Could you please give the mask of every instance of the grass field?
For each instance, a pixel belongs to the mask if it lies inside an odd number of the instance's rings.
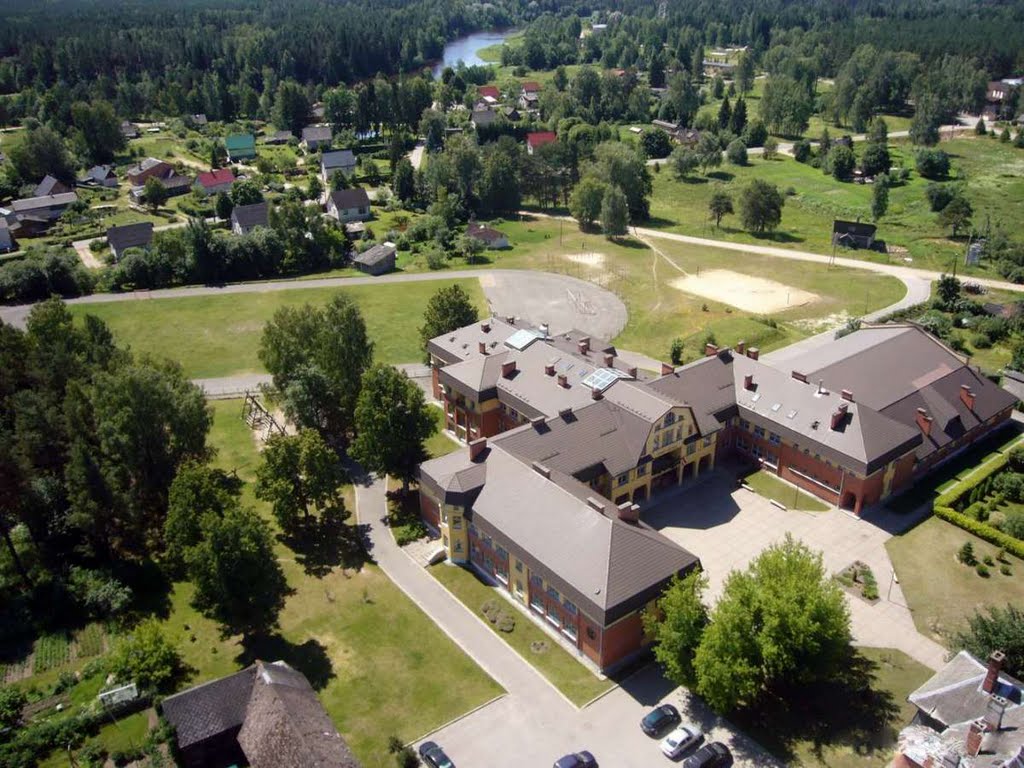
[[[71,306],[76,315],[93,314],[108,322],[119,344],[128,344],[135,352],[167,357],[181,363],[189,377],[215,377],[263,370],[257,355],[260,334],[264,325],[279,307],[326,303],[337,291],[344,291],[359,305],[374,343],[376,359],[388,363],[406,363],[421,359],[419,328],[427,301],[446,282],[440,274],[439,280],[419,283],[365,285],[340,288],[318,288],[153,300],[127,301]],[[467,290],[483,312],[487,307],[477,280],[455,280]]]
[[[500,688],[442,633],[376,566],[336,567],[323,579],[307,575],[290,550],[278,544],[281,563],[293,591],[280,618],[280,635],[265,648],[242,648],[238,638],[222,638],[216,626],[189,607],[190,584],[176,584],[166,625],[171,638],[183,649],[186,661],[194,670],[192,683],[232,672],[254,655],[265,660],[284,658],[308,675],[337,727],[366,767],[391,768],[393,760],[386,752],[386,738],[395,733],[408,741],[500,693]],[[270,512],[251,495],[251,484],[258,459],[255,442],[241,419],[241,400],[213,401],[215,419],[210,442],[218,449],[217,464],[236,471],[247,483],[243,499],[265,514]]]
[[[776,501],[784,505],[788,508],[800,511],[821,512],[829,509],[828,505],[816,498],[782,481],[775,475],[763,470],[759,470],[743,478],[744,482],[751,486],[756,493],[770,500]]]
[[[574,223],[537,218],[520,221],[495,224],[508,235],[513,248],[495,257],[494,266],[524,268],[569,274],[607,287],[622,298],[630,314],[627,326],[614,341],[618,346],[667,360],[673,337],[683,337],[687,360],[702,355],[704,338],[711,332],[719,344],[730,345],[742,339],[766,352],[824,329],[841,324],[848,318],[892,304],[906,293],[899,280],[854,269],[835,268],[662,240],[650,240],[659,252],[634,238],[613,242],[599,235],[580,232]],[[673,288],[672,282],[686,275],[720,268],[746,275],[766,275],[779,282],[814,294],[819,298],[808,306],[794,307],[765,318]]]
[[[830,254],[832,221],[836,218],[870,220],[871,186],[839,182],[815,168],[786,157],[767,160],[754,156],[746,167],[725,164],[705,177],[697,174],[684,182],[677,181],[667,167],[654,175],[654,192],[651,203],[652,226],[679,233],[740,242],[769,242],[773,245]],[[950,154],[953,166],[966,181],[966,194],[975,209],[975,225],[1011,226],[1018,202],[1024,195],[1024,151],[990,139],[969,137],[943,142],[941,148]],[[909,183],[890,190],[889,213],[879,221],[878,238],[893,246],[905,248],[913,266],[938,270],[950,270],[954,259],[961,259],[967,242],[949,240],[949,232],[940,228],[923,195],[928,182],[913,171]],[[737,215],[724,217],[720,230],[708,219],[707,204],[714,191],[725,190],[734,196],[754,177],[775,184],[783,192],[793,190],[787,197],[779,230],[769,237],[757,238],[742,229]],[[890,151],[896,166],[914,167],[912,146],[902,140],[891,143]],[[840,250],[840,255],[903,264],[903,257],[859,251]],[[957,271],[967,274],[989,274],[992,270],[986,264]]]
[[[973,568],[956,561],[956,553],[966,541],[972,542],[976,558],[980,561],[986,556],[995,556],[998,548],[939,518],[930,518],[909,532],[889,540],[886,546],[918,630],[944,644],[948,644],[950,636],[962,627],[969,616],[986,605],[1021,604],[1024,600],[1024,562],[1010,557],[1011,576],[1000,574],[998,561],[989,578],[980,577]]]
[[[441,563],[430,568],[430,572],[451,592],[528,662],[534,666],[567,697],[578,705],[582,705],[610,688],[613,683],[598,677],[543,631],[510,605],[506,605],[504,598],[470,571],[460,567]],[[488,600],[497,600],[507,614],[515,618],[515,628],[510,632],[501,632],[482,615],[481,608]],[[544,642],[548,650],[538,653],[531,649],[531,643]]]

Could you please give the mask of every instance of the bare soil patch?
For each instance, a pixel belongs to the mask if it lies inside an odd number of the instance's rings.
[[[815,294],[768,279],[725,270],[714,269],[672,280],[669,285],[679,290],[757,314],[768,314],[811,304],[820,298]]]

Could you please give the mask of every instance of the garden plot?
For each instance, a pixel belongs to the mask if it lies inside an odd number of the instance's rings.
[[[674,279],[670,284],[676,289],[756,314],[768,314],[811,304],[820,299],[817,295],[788,285],[764,278],[752,276],[728,270],[714,269]]]

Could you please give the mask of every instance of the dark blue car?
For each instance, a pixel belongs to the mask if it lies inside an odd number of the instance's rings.
[[[419,755],[422,761],[432,768],[455,768],[455,765],[437,743],[428,740],[419,746]]]
[[[572,753],[561,758],[554,763],[554,768],[597,768],[597,763],[594,757],[589,751],[584,750],[577,753]]]
[[[644,733],[653,738],[658,737],[681,723],[681,717],[677,709],[669,704],[663,704],[654,709],[641,720],[640,726]]]

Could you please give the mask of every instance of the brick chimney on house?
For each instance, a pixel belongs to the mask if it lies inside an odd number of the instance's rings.
[[[545,364],[545,374],[548,376],[555,376],[555,364],[550,362]]]
[[[476,462],[487,446],[487,438],[479,438],[468,443],[470,460]]]
[[[976,396],[972,389],[967,385],[965,384],[960,386],[960,399],[970,411],[974,411]]]
[[[717,355],[719,350],[718,346],[708,341],[705,346],[704,354],[708,357]]]
[[[639,521],[639,506],[628,501],[627,501],[617,505],[617,510],[619,519],[626,522],[635,523]]]
[[[631,377],[635,379],[637,376],[638,371],[636,366],[629,366],[627,369],[627,374]]]
[[[740,340],[735,346],[735,350],[737,354],[741,356],[745,355],[746,349],[746,344],[745,340]]]
[[[539,474],[546,479],[550,479],[551,474],[551,470],[547,466],[535,460],[532,464],[532,468]]]
[[[590,337],[584,337],[578,341],[577,346],[580,354],[585,355],[589,352],[590,346]]]
[[[837,408],[833,413],[831,417],[831,430],[835,431],[840,425],[846,417],[848,410],[848,406],[845,402],[839,404]]]
[[[751,347],[747,350],[746,354],[748,358],[757,361],[759,358],[759,347]]]
[[[564,388],[568,388],[568,382],[566,374],[558,374],[557,379],[558,386]]]
[[[485,341],[478,341],[478,350],[481,355],[487,355],[487,346]]]
[[[994,731],[999,730],[1002,726],[1003,716],[1008,705],[1008,700],[1002,696],[992,695],[988,701],[984,718],[989,731]]]
[[[615,358],[615,355],[611,353],[604,353],[604,363],[605,367],[613,367]]]
[[[743,385],[745,390],[754,390],[754,378],[753,374],[746,374],[744,377],[744,383]]]
[[[674,366],[665,363],[661,363],[661,374],[663,376],[672,374],[675,371]]]
[[[992,652],[988,659],[986,676],[982,685],[982,690],[988,694],[992,694],[995,690],[999,675],[1005,660],[1005,653],[997,650]]]
[[[841,390],[841,395],[842,399],[852,402],[853,400],[853,395],[852,391],[847,389]]]
[[[807,384],[807,377],[804,373],[794,370],[791,373],[791,377],[794,379]]]
[[[490,333],[491,327],[489,320],[483,320],[480,324],[481,331],[485,333]]]
[[[917,424],[925,436],[929,436],[932,426],[933,419],[928,414],[924,408],[918,408],[915,417]]]
[[[603,395],[602,391],[597,388],[591,388],[591,398],[596,401],[602,399]]]
[[[507,324],[512,325],[516,324],[515,323],[515,319],[514,315],[507,315],[505,319]]]
[[[979,754],[981,747],[983,735],[985,731],[985,725],[983,720],[979,719],[971,722],[966,736],[965,747],[966,756],[975,757]]]
[[[515,360],[511,360],[502,363],[501,374],[503,378],[510,378],[513,373],[517,370],[517,364]]]

